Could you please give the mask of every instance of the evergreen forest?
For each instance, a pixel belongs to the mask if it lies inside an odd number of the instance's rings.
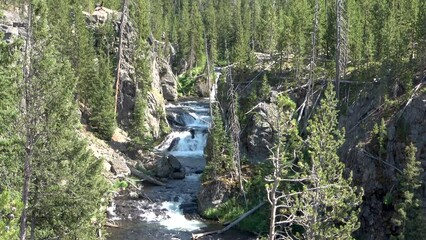
[[[159,203],[176,185],[198,175],[193,194],[194,211],[187,213],[183,203],[180,207],[187,218],[213,221],[223,229],[211,232],[202,228],[186,232],[194,239],[292,239],[312,240],[335,239],[426,239],[426,82],[426,0],[63,0],[0,0],[0,240],[21,239],[146,239],[140,237],[113,237],[127,223],[113,220],[112,206],[125,206],[114,209],[120,216],[132,213],[131,206]],[[186,157],[173,156],[185,138],[190,151],[193,143],[199,144],[198,137],[202,140],[201,169],[194,170]],[[187,106],[185,101],[207,107],[210,111],[198,124],[209,124],[204,131],[197,125],[187,126],[187,119],[197,120],[196,111]],[[164,239],[187,239],[175,238],[163,234]]]

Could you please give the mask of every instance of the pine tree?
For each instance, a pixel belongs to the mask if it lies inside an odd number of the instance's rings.
[[[136,72],[135,76],[136,88],[135,104],[132,119],[131,130],[130,135],[133,141],[137,146],[146,148],[152,143],[151,135],[147,128],[147,121],[146,117],[148,93],[151,89],[151,72],[149,47],[146,39],[150,33],[149,18],[149,14],[146,0],[138,0],[130,6],[130,13],[131,19],[136,25],[138,33],[138,38],[136,41],[136,54],[134,55]]]
[[[426,53],[425,55],[426,49],[426,38],[425,40],[426,32],[426,2],[421,0],[418,6],[418,15],[416,27],[417,27],[417,32],[416,30],[417,35],[416,39],[418,43],[418,48],[417,52],[420,62],[419,60],[420,65],[425,64],[426,62]]]
[[[242,12],[239,14],[235,14],[234,18],[235,22],[235,34],[236,38],[234,47],[233,56],[232,55],[233,62],[238,63],[239,67],[245,68],[250,67],[254,65],[254,58],[252,53],[252,49],[250,47],[250,24],[251,20],[249,4],[245,1],[241,1],[241,7],[236,10]]]
[[[67,62],[58,62],[60,55],[51,44],[43,48],[41,57],[33,57],[33,69],[37,70],[32,79],[34,86],[38,88],[40,98],[33,99],[33,103],[43,107],[36,111],[45,118],[39,120],[35,127],[39,129],[40,138],[34,146],[33,165],[32,163],[33,175],[30,203],[31,223],[34,228],[32,232],[37,239],[57,237],[61,238],[65,237],[91,239],[95,239],[97,229],[101,228],[102,218],[99,218],[100,200],[105,192],[105,185],[100,174],[102,162],[93,158],[86,149],[86,144],[78,139],[75,130],[78,120],[76,114],[76,106],[73,100],[73,92],[75,88],[75,78],[72,74],[70,66]],[[92,217],[99,217],[92,223]]]
[[[282,230],[281,226],[288,223],[283,222],[283,216],[287,211],[285,192],[290,191],[291,189],[284,179],[294,177],[292,170],[296,155],[295,153],[300,151],[300,139],[298,135],[297,123],[294,117],[296,106],[294,102],[292,102],[288,96],[280,95],[278,98],[277,114],[273,117],[278,120],[272,124],[276,133],[276,137],[274,147],[271,151],[271,160],[273,168],[271,176],[267,177],[268,184],[266,184],[267,198],[271,206],[271,211],[268,240],[273,240],[288,237],[286,232]]]
[[[217,7],[217,25],[220,32],[218,35],[218,52],[219,60],[227,61],[226,55],[226,51],[230,49],[231,45],[230,46],[231,41],[230,40],[234,38],[233,33],[234,32],[232,16],[234,6],[231,1],[227,0],[218,0]]]
[[[361,202],[362,195],[358,189],[352,186],[352,181],[351,174],[348,179],[344,177],[344,172],[345,164],[340,161],[337,151],[343,143],[344,139],[344,133],[338,129],[337,101],[335,97],[335,93],[329,84],[320,106],[312,120],[309,121],[308,129],[309,133],[308,141],[308,161],[303,164],[307,164],[307,178],[309,179],[302,189],[302,193],[297,201],[299,207],[302,214],[300,223],[305,227],[305,232],[303,235],[310,239],[350,239],[353,232],[359,228],[358,214],[359,210],[357,209]]]
[[[75,31],[73,36],[72,47],[72,53],[69,57],[73,68],[78,78],[77,87],[78,100],[84,105],[90,108],[89,104],[90,98],[92,94],[91,82],[94,81],[97,76],[98,70],[97,65],[95,61],[96,57],[96,53],[94,48],[94,44],[93,33],[90,32],[85,21],[84,16],[82,13],[82,9],[76,4],[71,8],[75,15],[73,21],[75,27]]]
[[[302,75],[302,69],[304,66],[303,61],[307,52],[307,49],[310,49],[309,43],[310,35],[312,29],[312,13],[306,0],[299,1],[291,1],[288,7],[288,12],[290,32],[288,39],[289,43],[289,47],[294,55],[295,75],[295,79],[300,79]],[[306,14],[303,15],[299,14],[302,12]]]
[[[250,47],[252,51],[256,51],[260,49],[260,31],[258,31],[261,25],[261,7],[260,2],[262,1],[256,0],[251,0],[250,3],[250,20],[249,37]]]
[[[87,27],[80,7],[76,4],[71,8],[74,15],[73,21],[76,31],[74,32],[72,48],[74,52],[69,55],[72,66],[78,78],[76,89],[79,97],[78,100],[88,109],[89,115],[88,123],[92,131],[100,138],[106,140],[110,140],[115,129],[113,88],[112,88],[113,80],[111,76],[111,66],[109,63],[108,56],[105,56],[104,49],[108,43],[101,43],[98,53],[95,53],[93,36]],[[61,26],[55,26],[60,28]]]
[[[114,103],[113,90],[111,84],[113,81],[110,74],[110,68],[109,60],[100,52],[98,59],[98,66],[99,68],[97,76],[94,78],[89,80],[89,89],[91,94],[88,100],[89,104],[90,111],[89,124],[92,131],[100,138],[106,140],[110,140],[115,130],[115,126],[114,109],[113,110]]]
[[[337,128],[337,101],[330,83],[324,98],[314,117],[309,122],[308,129],[309,135],[307,141],[308,148],[305,159],[291,160],[296,157],[287,158],[282,170],[284,174],[280,179],[281,184],[285,187],[277,199],[281,200],[275,204],[280,205],[280,210],[277,214],[277,223],[281,229],[281,233],[288,234],[297,239],[352,239],[352,233],[359,228],[358,213],[362,195],[360,190],[352,186],[351,173],[347,179],[344,174],[345,165],[339,159],[337,152],[344,140],[342,131]]]
[[[151,24],[150,27],[152,31],[153,36],[157,39],[161,39],[162,34],[167,30],[165,23],[164,5],[166,1],[160,0],[156,1],[152,1],[146,2],[148,4],[149,8],[151,14],[149,19]]]
[[[189,68],[187,61],[187,56],[189,55],[190,51],[190,42],[189,29],[191,25],[190,26],[189,4],[189,0],[182,0],[181,2],[181,6],[179,10],[179,14],[180,18],[178,22],[178,42],[177,61],[179,65],[178,64],[179,67],[178,72],[185,71]]]
[[[19,83],[22,78],[22,71],[18,62],[21,44],[19,41],[11,44],[7,44],[3,41],[0,41],[0,87],[3,91],[0,91],[0,190],[6,187],[16,190],[21,187],[21,172],[22,162],[21,164],[22,150],[18,147],[22,144],[22,140],[20,136],[20,130],[21,122],[19,118],[19,103],[21,95],[19,87]],[[0,32],[0,39],[4,38]]]
[[[422,227],[419,229],[412,229],[413,225],[417,225],[418,226],[425,223],[424,215],[420,211],[421,202],[415,195],[416,190],[420,188],[422,184],[421,178],[420,177],[423,171],[421,166],[421,162],[416,159],[417,148],[411,143],[411,144],[407,146],[405,150],[406,158],[406,165],[402,173],[399,177],[399,187],[398,191],[399,195],[399,201],[395,205],[396,212],[392,218],[393,225],[392,230],[398,229],[396,230],[397,239],[423,239],[426,235]],[[407,229],[408,225],[411,229]]]
[[[101,177],[102,161],[95,159],[87,149],[87,145],[77,137],[78,117],[76,111],[77,107],[74,98],[76,79],[69,62],[58,50],[56,41],[46,41],[55,31],[48,31],[56,26],[52,23],[48,23],[46,15],[55,9],[49,9],[44,1],[32,1],[29,8],[30,32],[27,42],[31,48],[26,48],[27,55],[24,87],[25,101],[23,116],[25,133],[25,179],[23,191],[24,208],[21,220],[21,239],[25,239],[27,226],[31,226],[30,239],[60,238],[83,239],[95,239],[103,224],[103,214],[100,210],[102,204],[100,200],[106,191],[105,180]]]
[[[261,27],[260,25],[261,34],[260,45],[262,50],[267,53],[272,55],[273,51],[275,51],[277,40],[277,26],[276,7],[275,0],[266,0],[268,1],[263,1],[261,17]]]
[[[204,22],[205,28],[207,45],[208,51],[208,55],[210,58],[210,63],[212,64],[216,63],[218,59],[217,46],[217,40],[218,36],[217,27],[217,18],[215,10],[214,2],[212,1],[208,1],[206,2],[207,6],[205,12],[205,24]]]
[[[0,240],[18,239],[19,235],[19,224],[20,214],[22,210],[22,204],[20,191],[22,186],[22,172],[21,174],[22,163],[21,159],[23,151],[19,148],[22,143],[18,126],[20,125],[19,116],[19,101],[21,95],[18,86],[19,81],[22,79],[22,72],[18,63],[18,55],[21,44],[20,42],[15,42],[10,44],[0,41],[0,87],[2,90],[0,93],[0,184]],[[3,39],[1,32],[0,39]]]
[[[259,90],[258,93],[259,99],[261,99],[263,101],[267,101],[267,100],[270,95],[272,89],[271,88],[269,84],[267,75],[268,74],[264,73],[262,79],[261,85]]]
[[[232,154],[233,150],[230,138],[226,133],[223,120],[221,110],[218,104],[214,104],[212,109],[213,113],[213,124],[206,148],[206,154],[207,164],[205,172],[203,176],[203,181],[213,180],[217,180],[221,177],[226,175],[227,176],[234,171],[233,167]]]
[[[190,27],[189,31],[190,43],[190,50],[188,58],[188,64],[190,68],[204,64],[205,51],[204,48],[204,32],[202,19],[200,11],[200,7],[197,0],[192,0],[190,6]]]

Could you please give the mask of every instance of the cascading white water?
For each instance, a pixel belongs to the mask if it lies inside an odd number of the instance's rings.
[[[210,92],[209,99],[210,102],[214,102],[216,101],[217,89],[217,83],[222,73],[221,74],[221,69],[220,67],[216,67],[215,70],[215,81],[212,87]]]
[[[180,206],[184,201],[184,198],[178,197],[177,201],[166,201],[159,203],[154,203],[149,206],[153,209],[160,209],[165,212],[164,215],[159,215],[152,211],[145,211],[142,209],[138,209],[145,212],[139,216],[139,217],[148,222],[157,223],[169,230],[192,231],[200,229],[207,225],[198,220],[191,220],[186,218]],[[191,174],[186,177],[184,181],[199,181],[200,174]]]
[[[206,145],[208,135],[208,131],[211,121],[209,105],[205,102],[203,103],[192,101],[188,101],[175,104],[168,104],[166,107],[169,113],[175,118],[175,122],[179,124],[174,129],[156,149],[165,153],[177,157],[186,168],[189,173],[184,180],[178,180],[184,183],[194,183],[198,186],[200,175],[191,173],[187,168],[195,162],[204,162],[204,149]],[[168,230],[191,231],[199,230],[207,225],[198,220],[190,220],[186,218],[180,206],[186,200],[180,195],[174,197],[174,201],[164,201],[160,203],[153,204],[150,208],[164,210],[164,214],[160,216],[153,211],[147,211],[138,216],[148,222],[156,222],[163,226]]]
[[[206,163],[203,152],[207,139],[211,121],[209,103],[214,102],[216,97],[216,84],[214,84],[209,98],[201,99],[194,101],[185,101],[167,105],[167,118],[173,130],[156,149],[166,154],[173,154],[186,169],[186,177],[182,180],[169,180],[166,186],[145,186],[144,191],[148,199],[131,201],[131,211],[125,215],[120,215],[122,221],[131,220],[123,224],[123,228],[114,228],[108,239],[113,240],[133,240],[137,239],[152,240],[191,239],[191,232],[202,230],[207,231],[212,227],[211,223],[207,224],[201,220],[187,219],[185,215],[198,219],[197,214],[196,194],[200,186],[200,177]],[[115,212],[116,206],[112,205],[108,210],[113,219],[119,219]],[[250,239],[245,237],[239,238],[239,234],[226,238],[217,239]],[[216,70],[216,83],[220,75]],[[117,211],[119,214],[121,205],[117,205]]]
[[[166,106],[169,109],[181,109],[185,110],[179,114],[179,122],[184,124],[184,128],[177,129],[170,133],[165,139],[157,148],[159,150],[173,155],[177,157],[191,157],[197,156],[202,157],[207,138],[207,131],[210,126],[211,120],[209,109],[207,105],[195,105],[197,102],[184,102],[177,105],[170,104]]]

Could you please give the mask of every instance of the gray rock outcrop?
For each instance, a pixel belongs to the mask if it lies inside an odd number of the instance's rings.
[[[15,12],[2,10],[3,17],[0,20],[0,30],[3,34],[3,40],[8,43],[14,42],[13,41],[17,38],[25,36],[26,29],[26,23],[22,21],[19,15]]]
[[[133,116],[138,88],[134,63],[136,61],[135,50],[137,37],[137,33],[132,21],[126,21],[124,27],[122,44],[122,56],[120,68],[120,91],[118,96],[117,119],[120,127],[125,130],[128,130],[131,124]],[[170,84],[174,83],[175,90],[177,85],[174,76],[168,63],[162,60],[158,57],[156,52],[151,51],[149,56],[151,60],[151,76],[152,74],[151,88],[148,92],[147,97],[147,106],[145,113],[147,128],[154,139],[160,138],[165,132],[164,126],[169,126],[165,114],[165,101],[162,90],[162,82],[167,80]],[[86,19],[91,28],[96,30],[97,26],[109,23],[110,18],[117,35],[119,35],[121,13],[103,7],[99,7],[91,14],[85,13]],[[114,44],[116,47],[113,54],[118,54],[119,40],[117,36]],[[177,100],[177,89],[176,92],[174,100]]]
[[[247,152],[249,159],[257,161],[267,159],[270,153],[269,149],[273,146],[274,142],[274,134],[273,123],[278,120],[272,116],[276,116],[277,110],[277,106],[273,103],[269,103],[261,102],[249,113],[248,120],[246,125],[242,132],[241,140],[244,147]]]
[[[161,87],[163,94],[164,99],[168,100],[169,101],[176,101],[178,98],[177,83],[177,79],[172,70],[170,65],[165,61],[162,60],[158,62],[159,68],[159,72]]]

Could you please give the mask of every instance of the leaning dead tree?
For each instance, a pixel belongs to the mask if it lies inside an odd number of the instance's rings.
[[[115,91],[116,89],[115,96],[115,105],[114,112],[116,116],[117,114],[118,98],[120,91],[120,86],[121,86],[120,82],[121,64],[122,60],[123,44],[123,35],[125,26],[127,19],[128,4],[128,0],[123,0],[122,14],[120,24],[119,40],[118,55],[118,60],[117,65],[116,76]]]
[[[305,130],[310,116],[310,112],[313,110],[314,106],[311,106],[312,102],[314,82],[315,82],[316,57],[317,53],[317,35],[319,23],[318,19],[319,13],[319,4],[317,0],[315,2],[313,25],[314,26],[312,34],[312,50],[310,62],[309,67],[309,77],[307,85],[307,90],[304,101],[301,107],[300,113],[298,119],[299,124],[303,117],[302,132],[306,131]]]
[[[340,87],[340,81],[342,76],[345,76],[346,65],[348,60],[348,26],[346,18],[346,9],[345,11],[346,0],[336,0],[336,28],[337,32],[336,51],[336,87],[337,99],[339,99]]]
[[[226,227],[220,230],[207,232],[192,234],[192,239],[194,240],[199,239],[205,236],[223,233],[227,231],[252,214],[262,207],[267,202],[262,202],[260,203],[250,210],[243,214],[235,220],[227,225]]]

